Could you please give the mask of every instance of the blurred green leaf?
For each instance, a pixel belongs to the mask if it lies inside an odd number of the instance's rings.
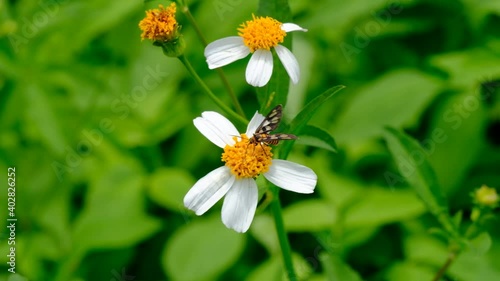
[[[492,245],[492,240],[490,235],[486,232],[482,232],[477,236],[470,240],[468,245],[469,247],[469,251],[473,254],[479,256],[483,255],[487,252],[488,252]]]
[[[331,88],[322,93],[309,102],[297,115],[289,124],[289,133],[292,133],[296,135],[300,135],[303,129],[315,113],[319,106],[321,105],[339,91],[346,87],[342,85],[338,85]],[[280,158],[285,160],[288,155],[294,142],[295,141],[288,141],[283,144],[280,150]]]
[[[359,246],[364,244],[371,240],[377,233],[380,229],[380,226],[375,226],[363,226],[362,227],[346,229],[342,236],[342,247],[348,248],[353,247]]]
[[[414,234],[404,238],[403,250],[407,259],[417,263],[424,262],[438,269],[446,261],[447,255],[447,248],[443,241],[433,236],[428,235],[420,233],[421,234]]]
[[[337,215],[335,209],[330,206],[325,201],[314,199],[309,200],[304,200],[289,206],[283,210],[283,215],[285,226],[288,231],[312,232],[330,228],[336,221]]]
[[[378,78],[361,89],[344,108],[346,109],[336,118],[330,131],[335,133],[337,143],[341,144],[345,144],[362,141],[367,138],[377,137],[382,135],[384,126],[391,126],[397,128],[404,126],[414,126],[418,121],[418,119],[425,109],[438,93],[441,82],[434,77],[413,69],[398,69],[385,74]]]
[[[449,82],[453,87],[465,89],[470,92],[473,91],[478,91],[479,83],[489,80],[497,78],[500,76],[500,59],[499,54],[484,48],[476,48],[460,51],[441,54],[431,57],[430,62],[431,65],[445,72],[449,75]]]
[[[40,87],[39,85],[27,84],[22,91],[25,95],[25,100],[30,102],[25,103],[26,120],[25,120],[32,129],[38,131],[32,132],[37,134],[36,138],[40,138],[41,141],[56,154],[62,154],[67,143],[66,137],[61,129],[58,119],[54,111],[49,99]]]
[[[187,192],[195,184],[195,180],[187,171],[176,168],[161,168],[154,172],[149,179],[148,190],[149,195],[153,201],[170,210],[176,212],[183,212],[184,208],[183,199]]]
[[[260,264],[255,268],[253,269],[245,280],[248,281],[260,281],[264,280],[273,281],[282,281],[283,279],[281,270],[282,266],[281,257],[277,256],[273,256]]]
[[[417,141],[405,134],[392,128],[387,128],[384,136],[393,158],[397,165],[400,172],[413,188],[432,214],[437,218],[448,233],[456,238],[460,236],[449,214],[448,205],[442,192],[435,174],[432,168],[426,159],[422,148]],[[420,157],[416,158],[417,154]]]
[[[272,254],[279,254],[280,250],[279,242],[277,236],[275,225],[273,219],[270,215],[266,214],[260,214],[255,217],[251,227],[250,231],[254,237],[261,245],[265,247],[268,252]]]
[[[489,252],[485,253],[483,252],[490,245],[492,245],[488,240],[487,236],[484,236],[479,244],[483,244],[480,249],[478,248],[475,250],[463,252],[449,268],[449,275],[457,279],[466,281],[487,280],[500,280],[500,268],[494,264],[498,261],[498,252],[490,254]]]
[[[218,216],[207,220],[197,220],[178,229],[169,240],[164,249],[162,256],[162,266],[165,272],[174,280],[178,281],[211,280],[215,280],[217,276],[234,264],[242,252],[245,245],[245,236],[226,228]]]
[[[452,264],[449,269],[447,275],[454,279],[467,281],[488,280],[496,280],[500,278],[500,269],[493,264],[497,257],[493,255],[489,256],[482,253],[471,251],[465,251],[460,254]],[[449,249],[441,240],[435,237],[424,234],[415,234],[406,238],[404,242],[405,255],[409,261],[419,264],[427,264],[433,266],[434,270],[442,266],[445,262],[449,254]]]
[[[462,185],[467,173],[472,167],[476,161],[483,147],[487,113],[481,97],[477,93],[472,93],[468,91],[464,91],[445,98],[437,105],[427,137],[422,143],[426,148],[424,151],[429,162],[432,166],[436,174],[440,186],[446,193],[451,193]]]
[[[326,131],[320,128],[310,125],[306,125],[302,130],[297,142],[299,143],[328,150],[332,152],[337,152],[337,147],[334,138]]]
[[[74,226],[73,233],[73,241],[78,241],[77,248],[84,252],[93,249],[110,249],[131,246],[151,235],[160,229],[160,221],[146,214],[144,205],[142,185],[143,178],[137,171],[125,166],[116,165],[103,173],[102,178],[100,178],[91,186],[86,199],[85,206]]]
[[[344,208],[349,206],[363,194],[363,183],[357,181],[353,179],[336,174],[331,172],[331,168],[328,166],[331,160],[326,154],[321,157],[316,157],[312,163],[311,168],[315,171],[318,176],[318,190],[321,195],[329,201],[333,203],[337,208]]]
[[[419,264],[411,262],[395,262],[384,274],[384,280],[393,281],[401,281],[399,280],[411,281],[432,280],[436,273],[434,269],[430,267],[423,264]]]
[[[357,272],[355,271],[339,257],[333,254],[322,253],[319,258],[320,258],[321,263],[324,268],[329,281],[330,280],[355,281],[361,281],[363,280]]]
[[[259,3],[257,14],[261,16],[269,16],[274,18],[283,23],[289,22],[292,17],[290,7],[287,0],[276,0],[272,1],[261,0]]]
[[[456,228],[459,229],[462,222],[463,212],[463,210],[459,210],[452,216],[453,222]]]
[[[281,258],[278,254],[270,258],[259,265],[259,267],[255,268],[245,280],[248,281],[258,281],[262,280],[271,281],[278,281],[289,280],[283,270]],[[312,272],[311,263],[318,262],[315,257],[308,257],[305,259],[301,256],[293,252],[292,257],[294,266],[298,280],[309,280]]]
[[[368,226],[376,226],[417,217],[425,212],[425,207],[418,198],[416,198],[411,190],[390,190],[378,188],[368,188],[362,192],[362,196],[359,196],[356,201],[349,206],[345,212],[344,222],[346,227],[352,228]]]

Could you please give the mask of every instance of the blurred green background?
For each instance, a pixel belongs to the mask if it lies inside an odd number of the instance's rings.
[[[259,210],[247,235],[226,229],[220,220],[220,202],[200,218],[185,209],[181,199],[196,180],[220,165],[220,150],[203,137],[194,127],[191,120],[206,110],[221,111],[206,97],[178,60],[166,57],[148,41],[141,42],[138,23],[146,10],[169,2],[44,0],[34,1],[0,0],[0,166],[1,170],[0,219],[7,222],[7,167],[16,167],[16,271],[21,275],[13,277],[8,273],[8,231],[5,227],[0,238],[0,280],[103,280],[107,281],[206,280],[283,280],[280,250],[269,209]],[[431,280],[447,257],[447,242],[428,231],[438,225],[408,184],[399,176],[397,167],[406,164],[404,159],[393,159],[382,137],[384,125],[402,129],[420,141],[426,152],[414,156],[428,158],[453,212],[462,210],[467,224],[472,204],[469,192],[483,184],[500,188],[500,1],[467,0],[415,1],[322,1],[290,0],[294,21],[310,31],[293,35],[293,50],[302,69],[299,85],[291,86],[285,119],[290,120],[305,103],[328,88],[340,84],[348,87],[323,105],[311,123],[332,133],[338,145],[338,153],[297,144],[289,159],[310,166],[319,176],[315,194],[304,196],[285,191],[280,193],[297,269],[302,280]],[[236,34],[236,28],[257,10],[257,1],[229,0],[189,1],[190,8],[209,42]],[[459,256],[443,280],[500,280],[500,225],[496,219],[489,226],[490,237]],[[204,63],[203,48],[185,17],[177,12],[187,44],[187,57],[214,92],[230,104],[218,76]],[[223,68],[249,117],[259,107],[253,89],[245,83],[244,72],[248,58]]]

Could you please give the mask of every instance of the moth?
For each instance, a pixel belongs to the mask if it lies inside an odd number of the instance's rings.
[[[282,140],[292,140],[297,139],[297,135],[280,133],[276,134],[272,134],[270,133],[278,127],[282,117],[282,105],[280,104],[273,108],[270,112],[265,118],[253,134],[249,141],[249,143],[256,145],[257,144],[276,145]]]

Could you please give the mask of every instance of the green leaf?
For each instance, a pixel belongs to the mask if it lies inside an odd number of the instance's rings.
[[[462,221],[463,214],[463,210],[460,210],[456,212],[453,216],[453,222],[455,226],[457,229],[460,228],[460,225]]]
[[[393,158],[397,165],[400,172],[411,185],[432,214],[439,220],[448,233],[456,237],[460,236],[448,212],[448,205],[442,192],[435,174],[432,168],[425,157],[425,152],[416,140],[406,134],[392,128],[386,128],[384,135],[386,141]]]
[[[365,187],[363,183],[354,179],[351,177],[345,177],[333,172],[330,167],[331,163],[331,159],[325,154],[323,154],[319,157],[313,158],[308,166],[312,168],[316,173],[318,177],[318,191],[322,196],[324,198],[340,209],[348,207],[360,197],[362,197]]]
[[[162,266],[165,272],[174,280],[180,281],[211,280],[216,280],[219,275],[234,264],[243,251],[245,244],[245,236],[226,228],[218,216],[207,220],[197,220],[178,229],[169,240],[166,245],[162,254]]]
[[[258,9],[257,14],[261,16],[269,16],[274,18],[283,23],[290,22],[292,18],[291,14],[291,10],[287,0],[278,0],[272,1],[260,0]]]
[[[363,193],[345,212],[344,222],[347,227],[352,228],[368,226],[376,226],[417,217],[425,212],[425,207],[418,198],[416,198],[411,190],[391,190],[379,188],[371,188],[363,191]]]
[[[397,128],[418,124],[419,118],[425,109],[438,93],[441,82],[434,77],[413,69],[402,69],[393,71],[383,75],[376,80],[368,84],[356,93],[352,93],[350,102],[345,105],[343,111],[338,115],[329,131],[335,132],[337,143],[342,144],[352,143],[362,141],[369,138],[378,137],[382,135],[384,126],[391,126]]]
[[[250,281],[259,281],[263,280],[270,281],[279,281],[290,280],[286,276],[286,274],[283,269],[281,258],[279,255],[274,255],[267,260],[260,264],[249,274],[245,280]],[[311,275],[312,271],[311,265],[312,263],[314,267],[314,262],[319,262],[313,257],[308,257],[307,261],[301,256],[297,254],[293,253],[292,256],[293,263],[296,270],[298,280],[310,280]]]
[[[302,130],[298,140],[297,141],[298,143],[316,147],[331,151],[332,152],[337,152],[337,147],[334,138],[326,131],[320,128],[310,125],[306,125]]]
[[[451,279],[468,281],[485,280],[500,280],[500,270],[497,265],[498,255],[497,251],[492,255],[486,255],[482,252],[470,251],[465,251],[460,254],[449,268],[447,274]],[[432,236],[427,235],[422,233],[422,234],[408,236],[404,242],[404,250],[406,259],[418,264],[427,264],[437,268],[441,267],[447,259],[449,255],[449,248],[443,243],[442,239]],[[487,238],[483,236],[484,241],[478,244],[484,243],[487,247]]]
[[[275,255],[260,264],[250,272],[246,279],[248,281],[259,281],[263,280],[274,281],[282,281],[283,279],[281,274],[282,268],[282,263],[280,257],[277,255]]]
[[[490,235],[486,232],[482,232],[477,236],[470,240],[469,241],[469,251],[473,254],[479,256],[483,255],[487,252],[488,252],[492,245],[492,240]]]
[[[296,135],[300,135],[303,129],[314,114],[320,105],[324,104],[326,100],[330,98],[336,93],[346,87],[342,85],[338,85],[327,90],[309,102],[295,118],[291,122],[289,126],[289,132]],[[288,141],[283,144],[280,153],[280,158],[285,160],[290,151],[294,141]]]
[[[465,90],[460,93],[454,93],[441,100],[435,108],[434,116],[430,122],[429,133],[424,140],[427,153],[427,159],[432,166],[435,172],[441,188],[447,193],[452,193],[463,186],[464,180],[466,180],[469,170],[475,165],[478,158],[484,147],[484,139],[487,116],[487,111],[477,90],[475,93]]]
[[[448,77],[448,83],[456,88],[463,88],[470,92],[475,91],[478,86],[477,84],[485,80],[494,79],[500,75],[500,59],[497,53],[491,51],[485,48],[474,48],[461,51],[444,53],[431,57],[429,61],[431,65],[447,73]]]
[[[498,266],[498,248],[495,249],[495,243],[492,244],[491,238],[486,232],[475,243],[477,248],[472,248],[468,251],[464,251],[449,268],[449,275],[455,277],[455,280],[473,281],[480,280],[500,280],[500,269]],[[490,248],[491,245],[491,252],[486,253]]]
[[[121,165],[117,165],[112,168],[103,171],[101,176],[92,184],[88,193],[85,206],[73,229],[73,241],[78,241],[78,248],[83,252],[93,249],[111,249],[131,246],[151,235],[159,229],[161,224],[159,220],[153,218],[146,214],[143,197],[142,184],[143,179],[140,174],[131,167]]]
[[[280,247],[273,218],[267,214],[260,214],[255,217],[253,221],[251,226],[250,231],[252,235],[269,253],[278,255],[280,252]]]
[[[433,268],[424,266],[423,264],[417,264],[413,262],[397,262],[392,264],[388,270],[384,274],[383,280],[394,281],[401,281],[399,280],[411,281],[432,280],[436,273]]]
[[[335,224],[337,216],[336,211],[331,205],[324,201],[315,199],[298,202],[284,209],[283,214],[286,229],[289,231],[301,231],[305,232],[318,231],[332,227]]]
[[[61,129],[60,123],[58,119],[48,96],[40,87],[40,85],[26,84],[26,88],[21,91],[24,91],[26,100],[24,109],[26,113],[26,117],[25,121],[28,122],[27,126],[31,129],[36,130],[39,135],[40,140],[52,151],[57,154],[63,154],[65,148],[68,143],[66,137]]]
[[[183,199],[187,192],[195,184],[195,179],[183,169],[171,168],[163,168],[155,171],[149,179],[148,190],[149,195],[153,201],[172,211],[179,212],[184,212],[185,208],[183,203]]]
[[[256,89],[258,99],[261,106],[260,112],[268,112],[272,106],[280,104],[285,105],[287,101],[288,92],[290,81],[288,74],[276,54],[273,51],[273,73],[270,81],[266,86]],[[275,0],[277,1],[260,0],[257,15],[262,16],[269,16],[283,23],[290,22],[292,17],[290,7],[287,0]],[[288,33],[283,43],[280,44],[292,51],[292,34]]]
[[[424,262],[437,268],[441,266],[446,261],[448,249],[442,239],[423,233],[419,233],[417,234],[413,234],[406,237],[403,242],[403,246],[406,259],[419,263]]]
[[[319,257],[322,265],[328,277],[328,280],[356,281],[363,281],[359,274],[355,271],[339,257],[333,254],[322,253]]]

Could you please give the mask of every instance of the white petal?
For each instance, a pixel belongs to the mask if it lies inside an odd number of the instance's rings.
[[[264,174],[265,178],[275,185],[287,190],[292,191],[299,193],[313,193],[317,180],[317,176],[310,168],[285,160],[273,159],[272,164],[270,167],[268,172]]]
[[[198,215],[202,215],[223,197],[234,183],[235,178],[226,166],[222,166],[212,171],[196,182],[194,186],[187,193],[184,198],[184,205],[189,209],[194,211]]]
[[[301,31],[305,32],[309,30],[303,28],[296,24],[292,23],[283,23],[281,27],[281,29],[285,31],[286,32],[297,31]]]
[[[217,40],[207,45],[204,52],[209,68],[212,69],[227,65],[237,60],[241,59],[245,57],[250,53],[250,49],[243,43],[243,38],[239,36],[232,36]]]
[[[235,136],[239,137],[240,135],[234,125],[226,118],[220,114],[216,112],[210,111],[206,111],[202,113],[202,117],[198,117],[193,120],[195,127],[208,139],[213,143],[219,147],[223,148],[227,145],[234,145],[233,137]]]
[[[264,116],[256,111],[256,112],[250,121],[247,127],[246,134],[249,138],[253,136],[253,133],[257,130],[258,126],[262,123],[265,118],[265,116]]]
[[[258,201],[258,189],[254,180],[250,178],[251,179],[246,179],[236,180],[224,199],[221,216],[224,224],[229,228],[241,233],[246,232],[250,226],[253,219]]]
[[[281,45],[276,45],[278,46],[274,47],[279,58],[283,64],[285,68],[293,83],[295,84],[298,82],[300,75],[300,70],[299,65],[295,57],[292,52],[285,47]]]
[[[249,84],[256,87],[261,87],[267,84],[271,78],[273,67],[273,60],[271,51],[259,49],[255,51],[250,60],[247,66],[246,71],[246,79]]]

